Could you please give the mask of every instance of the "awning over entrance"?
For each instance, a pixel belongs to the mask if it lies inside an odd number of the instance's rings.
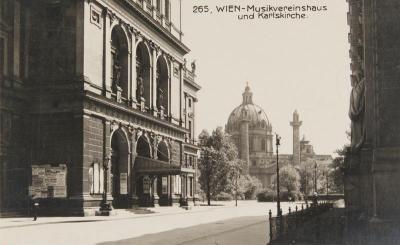
[[[196,170],[192,169],[183,168],[180,166],[173,165],[167,162],[139,156],[137,156],[135,162],[135,168],[138,174],[147,174],[152,175],[150,174],[164,175],[178,175],[182,173],[194,173],[195,171]]]

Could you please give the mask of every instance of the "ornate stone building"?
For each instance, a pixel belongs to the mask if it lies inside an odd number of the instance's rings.
[[[125,208],[135,206],[171,205],[177,203],[184,205],[194,201],[197,157],[198,148],[195,141],[195,107],[199,86],[195,81],[195,64],[188,70],[184,57],[190,50],[182,41],[183,34],[180,27],[179,1],[165,0],[107,0],[41,1],[1,0],[0,5],[0,96],[1,100],[0,155],[0,206],[2,213],[28,211],[30,197],[39,198],[42,210],[58,214],[64,213],[77,215],[90,214],[99,209],[100,203],[111,202],[114,208]]]
[[[253,95],[248,84],[242,95],[243,99],[241,104],[232,111],[228,119],[225,130],[231,137],[238,149],[240,158],[246,162],[248,167],[247,172],[251,175],[257,177],[261,182],[264,188],[270,186],[272,176],[276,175],[276,156],[273,150],[274,146],[273,138],[272,125],[263,109],[259,106],[253,103]],[[316,155],[313,148],[306,139],[300,140],[300,127],[302,123],[299,119],[299,115],[296,110],[293,114],[293,120],[290,124],[293,128],[293,154],[283,154],[279,153],[279,163],[280,167],[290,164],[297,166],[304,161],[311,160],[317,163],[326,163],[332,160],[331,155]]]
[[[367,229],[372,229],[367,232],[365,241],[375,244],[398,244],[398,229],[396,233],[396,241],[392,243],[387,240],[375,241],[376,236],[381,238],[384,234],[389,235],[390,227],[399,227],[392,222],[398,222],[400,215],[400,196],[398,192],[400,185],[399,179],[400,175],[400,129],[399,125],[400,117],[400,111],[398,107],[400,100],[399,71],[400,45],[398,41],[400,36],[400,16],[397,11],[400,6],[399,1],[392,0],[386,1],[364,0],[348,0],[349,5],[348,22],[350,29],[349,38],[352,76],[351,81],[352,89],[351,93],[349,115],[351,122],[351,146],[348,151],[345,162],[345,192],[346,206],[350,215],[349,218],[354,218],[357,222],[362,221]],[[366,244],[359,240],[357,244]],[[359,229],[354,226],[349,228]]]

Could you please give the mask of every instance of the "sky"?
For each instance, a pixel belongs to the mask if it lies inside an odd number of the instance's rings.
[[[349,98],[351,89],[350,82],[350,67],[347,18],[347,5],[346,0],[204,0],[182,0],[182,27],[184,34],[184,42],[192,51],[187,57],[189,64],[194,58],[196,62],[197,83],[202,87],[198,94],[199,101],[196,105],[196,130],[198,135],[203,128],[211,131],[218,126],[224,127],[232,110],[241,103],[244,89],[247,81],[253,93],[253,102],[264,109],[273,127],[273,132],[282,136],[280,152],[292,154],[292,130],[290,123],[294,110],[297,110],[303,123],[300,129],[301,136],[311,141],[317,154],[330,154],[348,142],[346,134],[350,127],[348,115]],[[299,20],[238,20],[237,14],[217,13],[215,6],[221,6],[225,4],[232,4],[264,6],[269,5],[275,6],[284,5],[326,5],[328,10],[323,12],[310,12],[307,19]],[[212,13],[193,13],[193,6],[208,5]]]

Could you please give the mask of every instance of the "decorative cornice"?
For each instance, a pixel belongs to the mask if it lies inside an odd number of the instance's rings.
[[[179,135],[180,134],[184,134],[189,133],[187,129],[163,120],[156,118],[151,115],[144,113],[143,113],[132,108],[128,108],[125,106],[109,100],[106,98],[100,98],[100,96],[93,93],[89,91],[85,91],[85,98],[96,103],[107,106],[112,107],[114,113],[125,112],[131,114],[131,115],[136,117],[137,119],[144,120],[158,128],[165,128],[173,131]]]

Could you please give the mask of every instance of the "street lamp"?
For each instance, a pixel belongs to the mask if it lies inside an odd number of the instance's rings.
[[[307,206],[308,203],[308,178],[307,161],[305,164],[305,202]]]
[[[317,163],[315,160],[314,167],[314,193],[317,193]]]
[[[328,187],[329,189],[329,181],[328,183],[329,179],[329,171],[327,170],[325,174],[326,180],[326,196],[328,199],[329,192]]]
[[[280,208],[280,190],[279,173],[279,152],[278,147],[279,149],[281,137],[277,134],[276,135],[276,149],[277,165],[276,169],[277,175],[277,212],[278,216],[281,215]]]

